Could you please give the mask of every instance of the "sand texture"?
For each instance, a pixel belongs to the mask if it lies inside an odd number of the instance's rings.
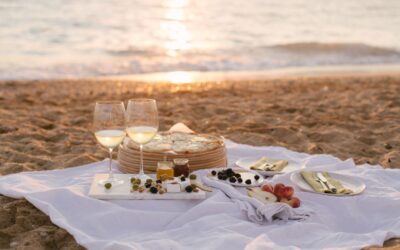
[[[275,145],[287,147],[292,150],[314,154],[321,153],[331,154],[342,159],[353,158],[357,164],[363,163],[380,164],[388,168],[400,168],[400,77],[393,75],[381,76],[347,76],[287,78],[278,80],[197,83],[193,85],[145,84],[126,81],[109,80],[73,81],[35,81],[19,82],[9,81],[0,83],[0,174],[4,175],[24,171],[31,171],[71,167],[103,159],[107,153],[96,142],[91,130],[92,116],[95,101],[115,99],[125,101],[131,98],[142,97],[152,97],[158,100],[161,130],[167,129],[176,122],[184,122],[192,129],[199,132],[221,134],[237,142],[255,145]],[[51,223],[48,217],[24,200],[16,200],[0,195],[0,249],[82,249],[67,232]],[[400,245],[400,241],[390,240],[385,246]]]

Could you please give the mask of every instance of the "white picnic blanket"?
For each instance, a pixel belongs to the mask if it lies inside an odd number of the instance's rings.
[[[287,159],[301,166],[311,169],[322,169],[359,177],[367,185],[367,189],[360,195],[352,197],[331,197],[295,190],[296,195],[301,199],[303,208],[314,212],[307,220],[295,221],[277,221],[262,225],[250,222],[242,211],[239,204],[229,199],[225,194],[218,190],[209,195],[205,200],[189,201],[185,200],[175,201],[160,200],[156,201],[142,200],[134,201],[130,200],[110,201],[96,200],[87,196],[92,178],[96,173],[107,172],[107,162],[100,162],[73,168],[58,170],[34,172],[26,172],[0,177],[0,194],[16,198],[25,198],[40,210],[49,215],[52,221],[72,234],[78,243],[89,249],[256,249],[358,249],[370,245],[380,245],[387,239],[400,236],[400,170],[384,170],[378,166],[356,166],[352,160],[343,161],[328,155],[312,155],[298,153],[279,147],[253,147],[227,141],[229,164],[233,164],[240,157],[265,156]],[[272,182],[281,182],[292,186],[289,173],[273,177]]]

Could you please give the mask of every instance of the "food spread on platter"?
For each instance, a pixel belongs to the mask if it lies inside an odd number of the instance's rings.
[[[292,196],[294,195],[294,191],[293,187],[289,186],[285,186],[284,184],[280,183],[274,185],[266,183],[260,188],[248,188],[248,195],[264,203],[277,202],[282,202],[287,204],[294,208],[300,207],[301,203],[299,198]]]
[[[208,151],[219,148],[224,145],[223,138],[219,136],[204,134],[187,133],[179,132],[160,132],[148,143],[144,145],[143,150],[147,152],[158,152],[179,153],[195,153]],[[140,147],[132,141],[128,140],[125,144],[129,147],[137,149]]]
[[[281,171],[288,165],[288,161],[286,160],[273,160],[266,157],[261,157],[260,159],[251,166],[250,167],[251,170],[262,171]]]
[[[212,189],[203,185],[199,176],[192,174],[187,178],[185,177],[174,177],[160,180],[155,178],[155,175],[151,175],[147,178],[138,178],[138,175],[124,174],[116,174],[113,176],[124,181],[121,185],[115,185],[111,182],[107,182],[106,184],[100,184],[98,180],[104,180],[107,175],[102,173],[94,176],[87,196],[97,199],[106,200],[194,200],[205,199],[207,196],[207,192],[212,192]]]
[[[131,180],[132,188],[131,192],[138,192],[140,193],[145,192],[149,192],[153,194],[159,194],[161,195],[165,193],[172,193],[187,192],[185,193],[198,192],[201,190],[210,192],[213,191],[203,185],[197,180],[197,176],[195,174],[191,174],[189,178],[184,176],[176,177],[163,177],[160,179],[154,180],[156,179],[148,179],[143,182],[138,178],[132,177]]]
[[[208,192],[212,192],[211,188],[205,186],[198,180],[197,175],[193,174],[189,174],[189,160],[184,158],[176,158],[173,162],[169,161],[159,161],[157,165],[156,178],[154,179],[149,178],[145,180],[139,178],[133,177],[130,178],[131,188],[131,192],[136,192],[141,193],[145,192],[154,194],[175,193],[182,193],[180,192],[192,193],[192,192],[196,193],[200,190]],[[106,190],[110,190],[112,187],[112,183],[108,182],[103,185]]]
[[[217,180],[223,181],[235,186],[260,186],[264,179],[259,175],[249,172],[245,171],[241,171],[235,170],[231,168],[227,168],[219,171],[213,170],[211,172],[211,177]]]

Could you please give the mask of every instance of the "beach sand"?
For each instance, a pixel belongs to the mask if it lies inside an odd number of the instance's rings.
[[[107,154],[96,142],[90,129],[95,101],[112,99],[123,100],[139,97],[151,97],[158,100],[161,130],[165,130],[177,122],[183,122],[195,131],[207,133],[217,133],[237,142],[255,145],[270,145],[283,146],[296,151],[314,154],[322,153],[331,154],[342,159],[353,158],[356,163],[380,164],[388,168],[400,168],[400,76],[393,75],[344,76],[292,77],[277,79],[206,82],[186,85],[162,84],[146,84],[124,80],[36,81],[3,81],[0,85],[0,174],[4,175],[24,171],[33,171],[71,167],[104,159]],[[81,249],[72,236],[52,223],[49,218],[26,201],[0,196],[0,249],[14,248],[23,249]],[[400,240],[390,240],[384,244],[389,247],[395,245],[400,246]]]

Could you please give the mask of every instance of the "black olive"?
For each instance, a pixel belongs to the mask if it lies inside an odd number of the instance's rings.
[[[156,194],[158,191],[159,190],[155,187],[151,187],[150,190],[151,193]]]
[[[218,173],[214,170],[210,172],[212,173],[211,174],[214,176]]]
[[[186,186],[185,191],[189,193],[191,193],[193,191],[193,187],[189,185],[190,186]]]
[[[260,176],[258,175],[256,175],[254,176],[255,180],[259,180]]]
[[[251,180],[249,179],[248,179],[244,182],[248,185],[252,184],[251,183]]]
[[[236,178],[234,177],[230,177],[229,180],[231,183],[235,183],[236,182]]]

